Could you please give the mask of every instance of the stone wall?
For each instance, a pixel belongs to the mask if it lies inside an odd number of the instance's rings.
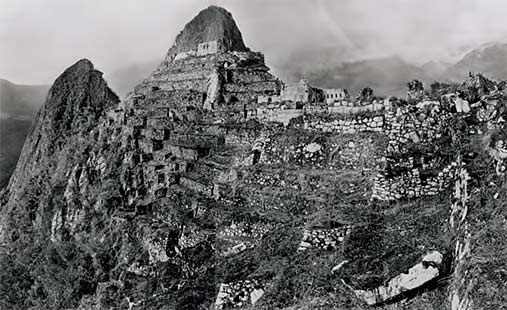
[[[254,306],[264,293],[267,286],[260,281],[255,279],[250,280],[246,280],[229,283],[224,283],[220,284],[219,291],[215,303],[215,309],[218,310],[230,308],[237,308]]]
[[[258,244],[264,235],[272,229],[272,226],[268,224],[254,223],[243,223],[233,223],[229,226],[222,227],[218,232],[218,234],[220,253],[223,256],[229,256],[237,254]]]
[[[215,54],[219,52],[223,51],[224,47],[221,40],[216,40],[214,41],[207,42],[201,43],[199,43],[197,49],[197,56],[203,56],[211,54]]]
[[[271,108],[267,106],[264,107],[258,107],[257,110],[256,116],[255,118],[262,122],[278,122],[284,124],[286,127],[290,122],[290,120],[301,116],[305,113],[303,109],[283,109],[276,107]]]
[[[302,124],[296,124],[295,127],[301,127],[305,129],[334,133],[350,133],[348,134],[363,132],[382,132],[384,127],[384,117],[380,115],[376,116],[360,116],[349,119],[337,119],[331,120],[326,117],[321,117],[317,115],[305,115]]]
[[[328,229],[310,229],[304,230],[302,239],[297,251],[304,251],[308,249],[316,249],[329,251],[330,250],[336,250],[339,244],[344,241],[347,236],[351,233],[352,226],[348,225],[344,225],[346,226],[336,228]]]
[[[206,242],[210,238],[210,234],[205,231],[201,228],[191,224],[186,224],[181,233],[180,237],[178,241],[178,246],[179,250],[183,250],[188,248],[192,248],[202,243]]]
[[[339,102],[343,100],[348,99],[349,95],[347,90],[343,89],[323,89],[325,96],[325,100],[327,104],[334,104],[335,102]]]
[[[436,149],[435,142],[445,134],[452,116],[450,112],[441,109],[439,102],[425,101],[411,107],[398,107],[396,111],[388,111],[385,115],[385,122],[384,131],[388,139],[384,169],[375,177],[372,195],[372,199],[390,201],[425,196],[436,195],[449,186],[452,178],[451,174],[456,165],[454,162],[445,167],[438,158],[426,158],[413,149],[417,146],[415,150],[423,148]],[[416,165],[413,157],[418,157]]]
[[[348,114],[354,114],[370,112],[380,112],[386,110],[389,106],[383,103],[373,103],[362,106],[347,106],[349,105],[339,103],[337,106],[335,102],[335,105],[328,108],[329,113]],[[344,102],[347,103],[349,102]]]
[[[254,223],[250,224],[241,222],[242,223],[233,223],[229,226],[223,227],[219,232],[219,237],[230,238],[239,237],[257,239],[261,239],[264,235],[266,233],[273,227],[267,224]]]
[[[390,111],[385,114],[385,131],[389,138],[388,152],[404,152],[404,144],[410,141],[415,143],[430,144],[436,139],[440,138],[444,129],[447,127],[450,114],[434,110],[428,113],[413,113],[403,109],[398,109],[397,113]]]
[[[424,179],[421,178],[420,169],[416,168],[412,169],[408,172],[402,174],[395,177],[386,177],[384,173],[380,173],[374,178],[374,182],[372,194],[372,199],[384,201],[392,201],[399,200],[403,198],[415,198],[423,196],[430,196],[435,195],[441,192],[451,184],[453,170],[458,163],[454,162],[439,172],[437,176]]]

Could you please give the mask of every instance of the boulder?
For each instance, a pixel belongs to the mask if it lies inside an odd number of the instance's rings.
[[[383,303],[398,297],[404,293],[409,292],[422,287],[429,282],[438,278],[441,274],[440,270],[443,260],[443,255],[437,251],[434,251],[424,256],[421,262],[410,268],[407,273],[403,273],[393,278],[385,285],[379,286],[378,288],[367,290],[354,290],[356,296],[369,305],[375,305]]]

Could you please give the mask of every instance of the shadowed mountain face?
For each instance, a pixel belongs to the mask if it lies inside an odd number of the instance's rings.
[[[43,102],[49,88],[49,86],[43,85],[38,86],[22,85],[17,85],[6,80],[0,79],[0,188],[5,187],[15,167],[25,139],[32,123],[32,121]]]
[[[68,143],[87,133],[93,128],[104,110],[119,101],[118,97],[108,88],[106,83],[102,78],[102,73],[94,69],[93,65],[89,60],[83,59],[67,69],[56,80],[50,89],[45,103],[37,114],[32,128],[26,140],[15,171],[9,183],[14,192],[23,188],[27,178],[36,175],[38,170],[46,173],[54,166],[60,152],[70,146]],[[70,165],[74,160],[70,160],[62,166]]]

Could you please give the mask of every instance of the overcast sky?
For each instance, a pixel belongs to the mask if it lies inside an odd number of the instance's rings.
[[[231,11],[249,48],[265,53],[268,63],[276,65],[294,50],[334,49],[346,59],[369,58],[396,54],[411,62],[420,63],[430,60],[451,60],[470,47],[493,40],[505,39],[507,34],[506,14],[507,0],[211,0]],[[185,24],[202,9],[208,6],[210,0],[0,0],[0,77],[21,84],[49,84],[67,67],[81,58],[89,58],[102,71],[109,73],[128,65],[161,59]]]

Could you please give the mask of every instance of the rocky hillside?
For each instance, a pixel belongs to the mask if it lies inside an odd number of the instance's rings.
[[[505,192],[507,84],[476,75],[459,84],[433,84],[430,91],[417,81],[409,83],[407,99],[375,98],[367,90],[362,97],[337,108],[338,101],[328,104],[315,99],[303,101],[286,98],[317,98],[324,90],[286,85],[269,73],[262,54],[246,49],[231,14],[221,8],[209,7],[188,24],[157,69],[120,101],[90,62],[84,59],[69,68],[55,81],[29,135],[14,174],[0,198],[0,309],[367,309],[373,305],[383,309],[497,309],[505,304],[505,290],[501,274],[505,259],[485,253],[500,253],[505,246],[503,225]]]

